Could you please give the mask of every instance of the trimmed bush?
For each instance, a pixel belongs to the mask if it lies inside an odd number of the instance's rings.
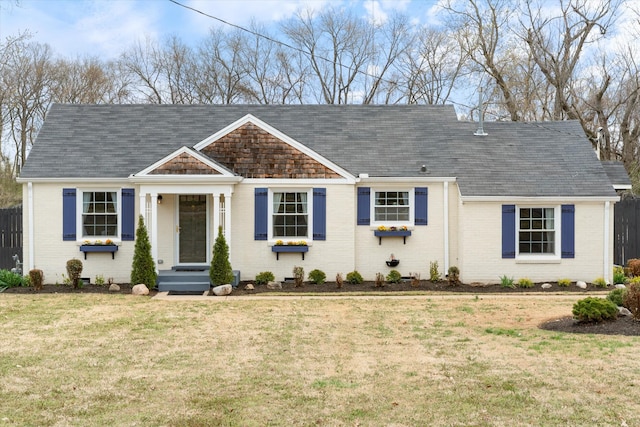
[[[617,306],[612,302],[606,299],[593,297],[588,297],[578,301],[574,304],[572,312],[575,319],[581,322],[600,322],[617,318],[618,311]]]
[[[402,279],[401,273],[394,269],[390,271],[388,275],[386,277],[386,281],[390,283],[400,283]]]
[[[623,306],[624,304],[624,298],[627,291],[626,289],[613,289],[607,296],[607,300],[611,301],[612,302],[618,306]]]
[[[308,278],[314,283],[318,285],[323,285],[326,281],[326,274],[322,271],[318,269],[314,269],[309,273]]]
[[[276,280],[275,279],[275,277],[273,273],[269,271],[265,271],[258,274],[257,274],[255,278],[256,284],[261,285],[267,284],[268,282]]]
[[[569,279],[564,278],[558,280],[558,286],[563,287],[569,287],[571,284],[571,280]]]
[[[83,270],[83,266],[82,262],[78,259],[74,258],[67,261],[66,265],[66,269],[68,274],[69,279],[74,289],[78,289],[80,286],[79,282],[80,282],[82,270]]]
[[[293,270],[294,280],[294,284],[295,288],[303,286],[304,278],[305,277],[304,272],[304,268],[300,266],[294,266]]]
[[[213,286],[217,286],[225,284],[231,284],[233,280],[233,271],[229,259],[229,249],[222,231],[222,226],[218,226],[218,235],[215,242],[213,250],[213,255],[210,266],[209,273],[210,279]]]
[[[599,288],[605,288],[607,287],[607,283],[605,279],[602,277],[598,277],[600,278],[596,278],[593,282],[594,285]]]
[[[518,282],[518,287],[523,288],[530,288],[534,287],[534,284],[531,279],[527,278],[521,278]]]
[[[346,280],[348,283],[353,284],[360,284],[364,281],[360,273],[356,270],[353,271],[348,273],[347,272]]]
[[[636,277],[636,276],[640,276],[640,259],[630,259],[627,264],[628,268],[628,271],[630,275]]]
[[[447,277],[449,284],[450,285],[458,285],[459,283],[459,275],[460,273],[459,268],[455,266],[451,266],[448,270]]]
[[[44,275],[42,270],[38,269],[33,269],[29,271],[29,280],[35,291],[39,291],[43,289],[43,285]]]
[[[155,264],[151,252],[151,247],[145,223],[142,215],[140,215],[136,232],[134,252],[132,264],[132,268],[130,277],[132,285],[145,284],[150,290],[156,286],[157,275],[155,268]]]
[[[631,283],[626,290],[623,301],[623,306],[629,309],[635,319],[640,320],[640,283]]]

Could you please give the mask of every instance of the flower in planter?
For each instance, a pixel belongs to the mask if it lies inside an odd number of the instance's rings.
[[[288,241],[287,244],[289,246],[307,246],[307,242],[305,241]]]
[[[111,239],[107,239],[105,242],[106,245],[114,245],[114,243]]]
[[[281,240],[277,240],[275,243],[276,246],[280,246],[284,245],[284,242]]]
[[[386,227],[387,226],[382,225],[378,226],[377,230],[380,231],[388,231],[388,228]]]
[[[401,226],[400,229],[402,231],[408,231],[408,227],[405,225],[406,226]]]

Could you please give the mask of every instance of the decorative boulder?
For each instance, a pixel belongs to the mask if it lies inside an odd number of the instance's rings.
[[[631,311],[624,307],[618,307],[618,312],[619,316],[625,316],[629,317],[633,315],[632,314]]]
[[[615,288],[620,289],[626,289],[626,286],[623,284],[617,284],[616,283]]]
[[[542,289],[548,289],[552,287],[552,285],[548,283],[543,283],[541,286]]]
[[[109,291],[112,292],[119,292],[120,290],[120,286],[116,284],[111,284],[109,287]]]
[[[250,283],[246,285],[244,289],[248,291],[254,290],[255,288],[253,284]]]
[[[221,285],[213,288],[213,293],[217,296],[223,296],[231,294],[232,290],[232,285],[230,284],[224,284],[226,285]]]
[[[587,287],[587,286],[586,282],[582,281],[577,281],[575,285],[581,289],[586,289]]]
[[[267,289],[274,290],[278,290],[282,289],[282,286],[280,282],[271,281],[267,283]]]
[[[149,294],[149,290],[146,285],[142,284],[138,284],[132,287],[132,294],[135,295],[147,295]]]

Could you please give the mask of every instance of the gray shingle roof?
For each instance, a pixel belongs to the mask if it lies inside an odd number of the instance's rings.
[[[457,177],[463,196],[615,196],[611,183],[577,122],[545,122],[539,123],[485,122],[486,136],[474,136],[476,123],[458,121],[453,106],[379,105],[228,105],[224,106],[196,105],[57,105],[51,108],[21,174],[22,180],[41,178],[124,178],[141,170],[183,146],[191,147],[247,114],[251,114],[332,161],[356,176],[362,173],[382,177],[420,177],[420,166],[425,163],[430,177]]]
[[[602,164],[614,188],[627,188],[632,185],[628,174],[625,168],[623,163],[618,161],[602,161]]]

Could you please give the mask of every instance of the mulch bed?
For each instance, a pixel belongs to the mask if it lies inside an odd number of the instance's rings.
[[[449,293],[488,294],[514,294],[521,293],[552,294],[569,294],[590,293],[597,291],[603,291],[603,297],[608,290],[591,286],[584,290],[577,287],[573,284],[568,287],[559,287],[555,282],[550,289],[542,289],[538,283],[532,288],[506,288],[499,285],[490,285],[486,286],[469,284],[449,285],[447,281],[433,282],[424,279],[415,287],[408,281],[397,284],[386,284],[382,287],[376,287],[374,282],[364,282],[360,284],[351,284],[345,283],[341,289],[337,287],[335,282],[329,282],[322,285],[317,285],[307,282],[301,287],[296,288],[292,282],[286,281],[282,283],[282,290],[269,290],[266,285],[254,285],[255,290],[245,290],[246,285],[253,282],[241,282],[230,296],[267,294],[272,293],[300,294],[309,293],[328,295],[342,293],[366,293],[371,292],[388,293],[412,291],[437,291]],[[546,322],[540,325],[541,329],[553,331],[571,333],[594,334],[640,336],[640,322],[628,317],[620,317],[614,321],[595,323],[578,323],[571,317],[565,317]],[[37,292],[31,287],[21,287],[5,289],[4,293],[19,294],[90,294],[94,293],[105,294],[130,294],[132,286],[128,284],[119,284],[121,291],[109,292],[108,285],[97,285],[89,284],[75,290],[71,286],[61,285],[45,285],[41,291]],[[156,290],[151,290],[149,295],[153,296],[157,294]]]

